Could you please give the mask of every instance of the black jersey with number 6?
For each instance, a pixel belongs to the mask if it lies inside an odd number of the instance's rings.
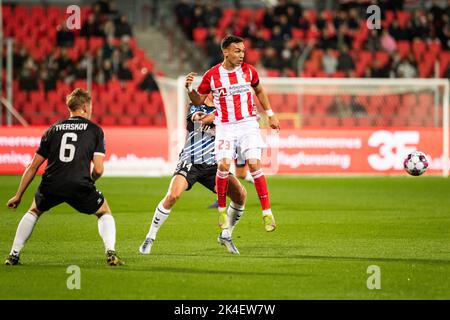
[[[100,127],[87,119],[80,117],[71,117],[71,118],[58,122],[50,127],[42,137],[40,145],[36,153],[49,160],[41,183],[41,188],[53,194],[66,196],[81,193],[94,184],[90,171],[91,162],[95,154],[104,155],[105,151],[104,133]]]

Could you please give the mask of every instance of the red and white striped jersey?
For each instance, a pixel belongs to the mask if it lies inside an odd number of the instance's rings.
[[[202,95],[206,95],[212,92],[217,113],[215,123],[228,123],[251,119],[256,116],[256,111],[254,105],[253,94],[250,88],[257,86],[259,82],[259,77],[257,71],[253,66],[243,62],[240,66],[231,71],[227,70],[220,63],[208,70],[203,76],[201,83],[197,89],[197,92]]]

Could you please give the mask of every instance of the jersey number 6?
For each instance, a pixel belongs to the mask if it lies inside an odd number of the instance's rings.
[[[62,162],[70,162],[74,159],[75,151],[75,145],[68,143],[68,139],[72,140],[69,142],[73,142],[77,141],[77,134],[73,133],[66,133],[62,136],[59,157]],[[68,151],[68,155],[66,157],[66,151]]]

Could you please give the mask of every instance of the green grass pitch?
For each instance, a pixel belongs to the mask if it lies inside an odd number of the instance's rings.
[[[115,216],[117,228],[117,250],[126,263],[124,267],[116,268],[108,267],[105,262],[102,242],[98,234],[96,218],[77,213],[65,204],[47,213],[41,218],[21,256],[22,265],[17,267],[0,266],[0,299],[450,299],[450,180],[437,177],[418,177],[372,178],[314,178],[268,177],[273,210],[279,227],[274,233],[265,233],[254,187],[245,183],[249,195],[246,211],[234,234],[235,243],[241,252],[240,256],[232,256],[216,242],[218,232],[216,210],[209,210],[205,207],[214,201],[214,195],[198,184],[183,196],[160,231],[150,256],[143,256],[138,253],[138,248],[147,232],[155,207],[166,191],[170,178],[102,178],[97,185],[106,195]],[[35,179],[17,212],[9,212],[4,205],[15,192],[20,176],[1,176],[0,181],[1,208],[0,213],[0,258],[7,257],[19,221],[29,205],[40,178]],[[66,284],[68,277],[67,268],[75,264],[81,269],[81,290],[68,290]],[[381,271],[381,289],[369,290],[366,283],[369,276],[367,270],[370,265],[379,266]]]

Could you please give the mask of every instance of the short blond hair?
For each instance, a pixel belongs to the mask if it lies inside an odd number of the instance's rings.
[[[71,111],[75,111],[82,106],[87,103],[88,105],[91,101],[91,95],[86,91],[80,88],[77,88],[66,97],[66,103],[68,107]]]

